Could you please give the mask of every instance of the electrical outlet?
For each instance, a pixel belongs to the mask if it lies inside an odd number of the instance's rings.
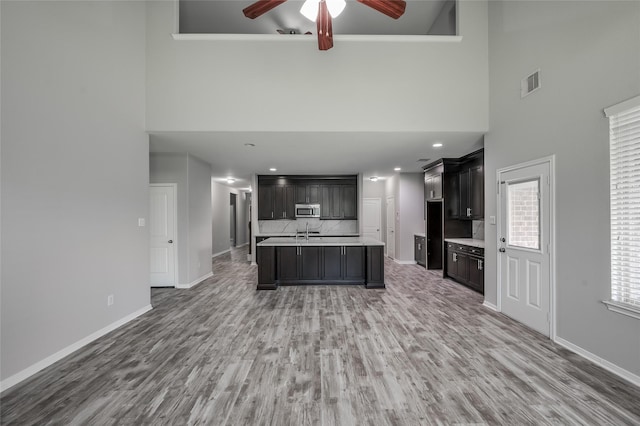
[[[114,304],[114,295],[110,294],[112,295],[108,295],[107,300],[107,306],[110,306]]]

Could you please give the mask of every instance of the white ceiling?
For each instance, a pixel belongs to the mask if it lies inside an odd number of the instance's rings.
[[[374,132],[172,132],[150,135],[150,152],[187,152],[211,164],[213,179],[226,185],[226,177],[233,177],[237,181],[230,185],[237,188],[249,188],[252,174],[348,174],[363,173],[364,177],[377,176],[384,178],[394,175],[394,167],[401,167],[403,172],[420,172],[426,163],[417,161],[423,159],[434,160],[445,157],[458,157],[483,147],[483,135],[478,133]],[[437,142],[443,143],[443,147],[435,149],[432,145]],[[277,167],[277,172],[269,172],[270,167]],[[245,146],[248,142],[255,147]]]
[[[287,31],[295,30],[299,35],[309,31],[316,35],[316,24],[308,20],[299,13],[303,0],[289,0],[256,19],[249,19],[243,15],[242,10],[254,2],[243,0],[180,0],[180,33],[213,34],[275,34],[278,29]],[[334,34],[383,35],[428,35],[431,26],[445,4],[447,0],[408,0],[404,15],[397,20],[391,18],[354,0],[348,0],[344,12],[332,21]]]

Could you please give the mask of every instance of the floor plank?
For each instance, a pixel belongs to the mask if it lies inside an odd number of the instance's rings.
[[[640,424],[640,390],[534,332],[482,306],[482,296],[417,265],[399,265],[386,260],[386,290],[368,290],[360,286],[295,286],[256,292],[257,268],[246,263],[246,249],[239,249],[214,259],[214,276],[190,290],[154,289],[152,295],[153,310],[94,342],[2,394],[0,401],[1,424],[94,424],[321,425],[514,424]]]

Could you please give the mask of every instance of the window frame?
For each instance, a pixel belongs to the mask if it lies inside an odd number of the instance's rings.
[[[613,205],[614,197],[613,189],[614,185],[613,173],[614,163],[612,155],[616,143],[615,120],[618,116],[632,112],[634,114],[632,123],[635,123],[636,117],[640,124],[640,95],[604,109],[605,116],[609,119],[609,138],[610,168],[610,190],[609,197],[611,205]],[[614,247],[611,247],[610,254],[610,278],[609,299],[602,301],[610,311],[632,317],[640,320],[640,295],[637,300],[638,304],[614,300],[614,291],[624,290],[627,286],[621,285],[616,285],[614,278]],[[612,245],[614,240],[614,221],[614,214],[610,209],[610,218],[609,222]],[[635,131],[631,140],[634,147],[636,146]],[[640,198],[640,187],[636,192],[634,189],[633,194],[637,194]],[[637,139],[637,145],[640,149],[640,138]],[[636,301],[635,294],[632,300]],[[636,168],[640,171],[640,165]]]

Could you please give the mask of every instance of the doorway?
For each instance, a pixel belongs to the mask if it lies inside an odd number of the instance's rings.
[[[554,214],[553,193],[554,184],[552,172],[554,158],[551,157],[498,170],[499,193],[498,198],[498,309],[505,314],[550,338],[554,338],[554,303],[555,286],[551,250],[554,246],[553,223]]]
[[[151,184],[149,191],[150,196],[149,213],[150,259],[150,287],[172,287],[176,286],[177,264],[177,248],[176,244],[177,236],[177,210],[176,200],[177,184]]]
[[[237,214],[237,195],[231,192],[230,197],[230,247],[236,247],[237,235],[237,228],[236,224]]]
[[[386,207],[387,211],[386,219],[387,239],[386,244],[387,252],[387,256],[392,259],[395,259],[395,201],[394,197],[387,197],[387,203]]]
[[[381,240],[381,198],[363,198],[363,236],[375,239],[379,241]]]

